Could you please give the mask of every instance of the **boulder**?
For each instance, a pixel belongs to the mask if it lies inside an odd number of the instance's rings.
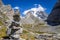
[[[47,19],[47,22],[48,24],[53,26],[60,25],[60,1],[58,0],[51,12]]]

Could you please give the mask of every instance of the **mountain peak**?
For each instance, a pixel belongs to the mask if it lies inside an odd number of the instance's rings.
[[[0,6],[3,5],[2,0],[0,0]]]
[[[29,15],[27,16],[31,15],[35,15],[34,16],[39,18],[40,19],[45,19],[43,20],[47,19],[47,15],[48,16],[45,11],[46,9],[41,6],[42,5],[38,5],[34,4],[38,7],[31,8],[23,12],[24,15]]]

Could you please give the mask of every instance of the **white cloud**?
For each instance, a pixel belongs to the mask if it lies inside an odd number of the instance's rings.
[[[26,17],[20,16],[20,18],[24,18]]]
[[[13,8],[15,9],[19,9],[19,7],[17,6],[15,7]]]
[[[33,5],[38,6],[24,11],[23,14],[26,15],[29,11],[33,11],[34,12],[33,15],[36,16],[37,16],[36,13],[38,11],[45,11],[47,9],[43,8],[40,4],[35,4]]]
[[[30,10],[26,10],[22,13],[25,15],[27,15],[25,14],[31,10],[29,9]]]

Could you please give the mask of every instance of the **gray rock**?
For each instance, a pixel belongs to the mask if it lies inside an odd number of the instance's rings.
[[[51,13],[48,17],[47,19],[48,23],[49,24],[53,26],[60,25],[60,1],[58,1],[55,5]]]

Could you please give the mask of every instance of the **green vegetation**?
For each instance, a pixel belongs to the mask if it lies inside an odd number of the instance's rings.
[[[0,22],[0,26],[4,25],[3,24],[1,20]]]
[[[24,30],[23,29],[23,33],[28,33],[28,31]]]
[[[29,33],[31,31],[27,32],[29,31],[24,30],[22,34],[21,33],[21,38],[28,40],[35,40],[34,35],[33,35]]]
[[[46,33],[44,32],[34,32],[40,34]]]
[[[1,15],[0,20],[0,27],[1,25],[0,32],[0,38],[3,38],[1,37],[6,36],[6,30],[5,21],[9,19],[6,15],[7,14],[0,13],[0,17]]]
[[[0,29],[0,38],[3,38],[1,37],[6,36],[6,27],[2,27],[2,29]]]

